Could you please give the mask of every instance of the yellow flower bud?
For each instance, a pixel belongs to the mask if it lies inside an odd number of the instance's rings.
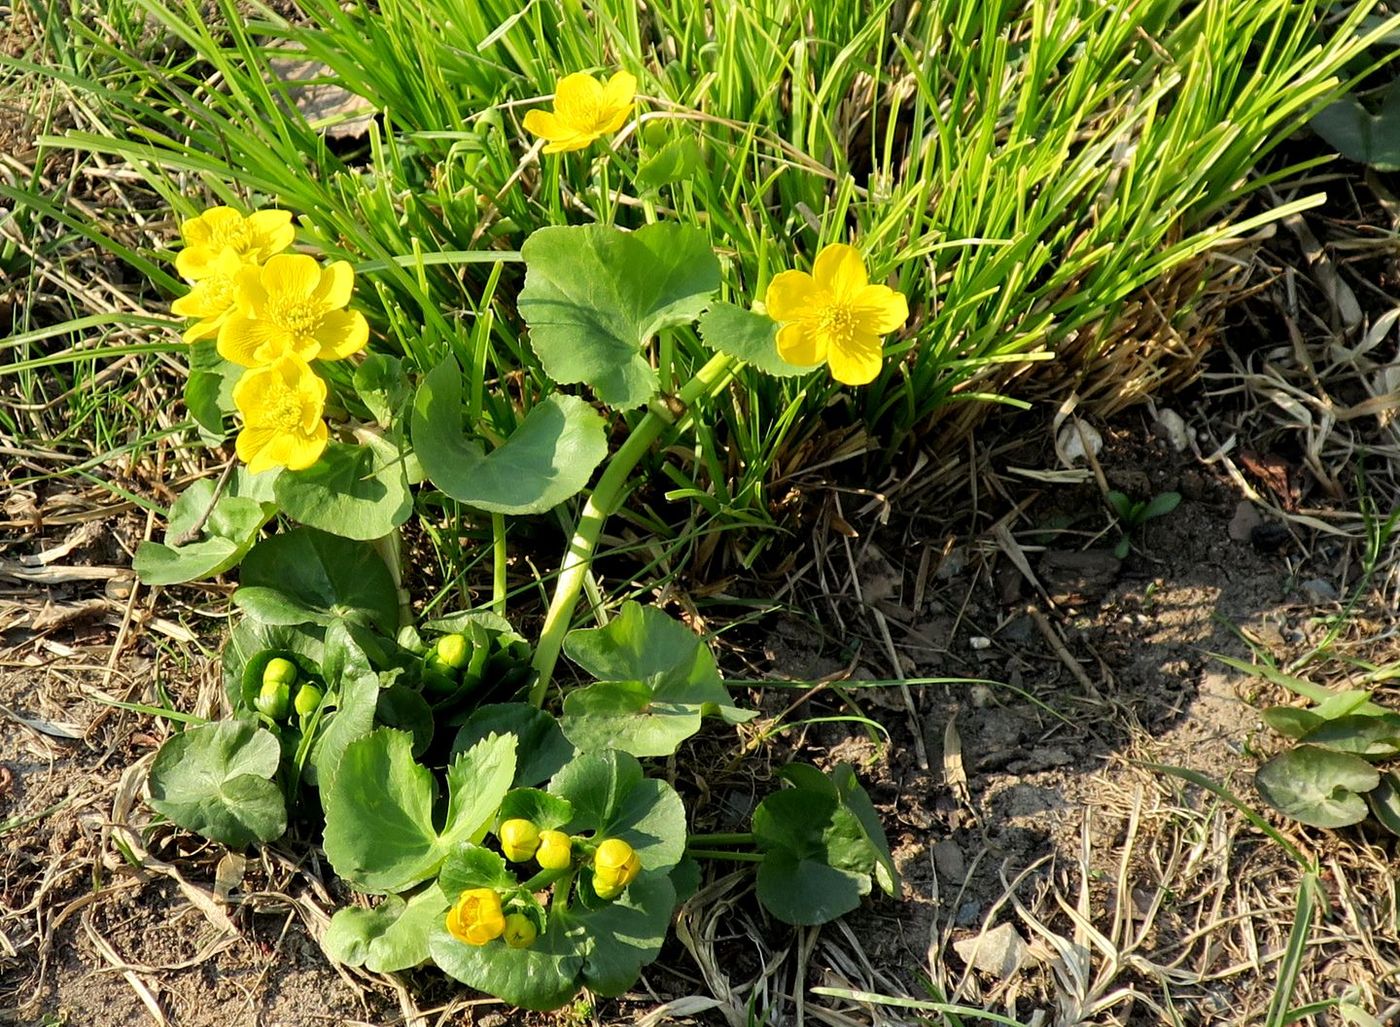
[[[563,870],[570,866],[572,857],[570,837],[561,831],[553,830],[544,830],[539,833],[539,842],[535,857],[540,867],[546,870]]]
[[[462,634],[448,634],[438,639],[433,650],[437,662],[453,670],[461,669],[467,664],[472,654],[472,646]]]
[[[540,844],[540,831],[531,821],[515,818],[504,821],[500,826],[498,833],[504,855],[510,862],[524,862],[533,856]]]
[[[485,888],[463,890],[446,917],[446,927],[450,934],[464,943],[478,946],[483,945],[500,936],[506,928],[500,897],[495,891]]]
[[[608,839],[599,844],[594,857],[594,888],[600,898],[609,899],[621,893],[640,873],[641,867],[639,858],[629,844],[619,839]]]
[[[538,935],[538,931],[534,923],[527,915],[515,913],[505,917],[505,924],[503,938],[507,945],[512,948],[527,948],[532,944]]]
[[[282,657],[275,657],[265,665],[262,675],[262,682],[265,686],[270,682],[284,684],[289,687],[297,681],[298,672],[294,663]]]

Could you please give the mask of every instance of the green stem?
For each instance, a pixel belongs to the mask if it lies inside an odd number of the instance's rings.
[[[568,631],[582,586],[606,520],[621,504],[629,476],[660,435],[697,401],[723,385],[739,366],[735,357],[716,353],[682,389],[675,398],[678,409],[656,401],[607,464],[598,482],[584,506],[558,575],[555,590],[535,652],[532,665],[538,676],[529,695],[529,702],[538,708],[542,706],[565,635]]]
[[[507,551],[504,515],[500,513],[492,513],[491,518],[493,537],[493,575],[492,610],[498,615],[504,617],[506,612],[507,577]]]
[[[575,873],[574,869],[570,871],[556,881],[550,904],[551,912],[567,911],[569,904],[569,895],[572,889]]]
[[[751,831],[741,833],[725,833],[689,834],[687,841],[688,846],[696,843],[713,846],[736,845],[750,845],[755,843],[755,836]]]
[[[766,855],[758,852],[733,852],[722,850],[714,850],[687,848],[685,853],[693,858],[757,863],[765,861]]]
[[[387,567],[394,585],[397,599],[399,627],[405,627],[413,624],[412,597],[404,586],[401,549],[402,537],[400,528],[394,528],[388,535],[376,540],[372,544]]]

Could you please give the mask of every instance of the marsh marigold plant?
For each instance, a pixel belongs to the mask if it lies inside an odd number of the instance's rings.
[[[290,355],[303,361],[343,359],[361,350],[368,342],[368,325],[362,313],[345,309],[353,293],[354,273],[349,263],[341,260],[323,268],[311,257],[297,253],[273,256],[265,265],[240,271],[236,283],[236,310],[218,331],[218,352],[227,360],[246,367],[258,367]]]
[[[531,110],[525,116],[523,123],[525,129],[546,140],[545,153],[563,152],[584,149],[600,137],[612,135],[623,127],[631,113],[636,93],[636,78],[628,72],[618,71],[605,84],[584,73],[570,74],[559,80],[556,86],[553,111]]]
[[[768,315],[781,324],[777,337],[777,349],[784,360],[800,366],[827,364],[834,379],[848,385],[866,385],[878,375],[882,361],[882,336],[900,328],[909,317],[905,296],[883,284],[870,284],[861,254],[846,244],[831,244],[820,250],[810,273],[794,270],[780,272],[768,286],[765,297]]]

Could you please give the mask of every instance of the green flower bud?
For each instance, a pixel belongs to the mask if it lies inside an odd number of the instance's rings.
[[[323,697],[322,690],[312,684],[308,683],[301,686],[296,694],[294,702],[294,708],[297,714],[302,717],[309,717],[319,706]]]
[[[296,665],[289,660],[281,657],[275,657],[268,662],[263,669],[262,680],[263,685],[274,683],[284,684],[289,688],[298,680],[298,671]]]
[[[455,670],[461,669],[469,662],[473,649],[471,644],[462,634],[449,634],[438,639],[430,656],[430,662]]]
[[[280,720],[286,717],[290,702],[290,689],[289,684],[275,680],[265,680],[254,703],[256,710],[273,720]]]

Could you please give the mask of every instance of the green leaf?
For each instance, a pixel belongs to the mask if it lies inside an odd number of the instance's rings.
[[[1121,492],[1111,489],[1106,495],[1106,500],[1118,519],[1132,525],[1133,502],[1128,496]]]
[[[358,396],[381,426],[388,427],[396,422],[411,396],[411,388],[403,369],[402,361],[394,357],[372,352],[367,354],[354,372],[353,384]]]
[[[1350,714],[1322,722],[1304,735],[1301,741],[1333,750],[1373,759],[1386,758],[1400,753],[1400,715],[1382,715]]]
[[[452,902],[465,890],[477,888],[489,888],[503,893],[515,890],[519,882],[500,854],[468,841],[459,845],[450,852],[444,862],[438,880],[439,891]]]
[[[532,514],[546,512],[582,490],[607,452],[604,419],[585,402],[574,396],[553,395],[536,405],[504,443],[486,454],[480,442],[462,437],[462,374],[454,358],[448,357],[426,376],[415,397],[412,414],[412,437],[415,450],[427,477],[447,495],[482,511],[510,514]]]
[[[236,410],[231,391],[245,369],[218,356],[215,338],[205,338],[190,344],[190,373],[186,381],[184,396],[186,408],[199,427],[208,444],[216,444],[227,436],[224,420]]]
[[[530,341],[550,378],[561,383],[587,382],[602,401],[614,407],[640,407],[657,393],[658,381],[643,348],[660,329],[695,321],[720,285],[720,268],[703,231],[674,223],[655,223],[630,233],[605,225],[542,228],[533,233],[521,247],[528,274],[517,307],[530,326]]]
[[[380,675],[375,672],[366,655],[343,624],[337,623],[327,629],[323,667],[326,692],[323,702],[333,709],[323,719],[312,757],[314,773],[308,775],[308,783],[325,786],[335,775],[346,748],[354,741],[369,734],[374,729],[381,684]]]
[[[766,856],[758,871],[757,894],[767,909],[786,922],[804,925],[823,924],[850,911],[871,888],[870,874],[879,866],[880,856],[863,821],[846,803],[839,784],[833,781],[837,795],[800,787],[767,796],[752,816],[756,842]],[[874,826],[881,841],[884,837],[877,820]],[[887,872],[893,878],[892,862]]]
[[[594,832],[598,838],[619,838],[631,844],[645,869],[670,869],[683,857],[686,838],[685,809],[678,795],[665,782],[645,777],[640,764],[629,754],[610,751],[578,756],[554,776],[547,791],[572,803],[574,816],[563,830],[571,834]]]
[[[452,745],[453,755],[466,750],[479,741],[493,734],[512,735],[517,739],[517,767],[513,786],[532,786],[549,780],[574,757],[575,750],[563,734],[554,718],[547,713],[527,703],[501,703],[478,707],[461,726]]]
[[[412,760],[412,736],[400,731],[380,729],[349,744],[331,781],[321,790],[326,817],[324,849],[336,873],[369,892],[401,891],[436,874],[444,859],[456,845],[483,835],[514,774],[514,738],[488,738],[455,760],[447,772],[449,796],[446,824],[440,834],[433,825],[433,810],[438,788],[432,773]]]
[[[407,731],[413,735],[413,755],[420,758],[431,743],[435,729],[432,709],[419,693],[406,685],[397,684],[382,690],[379,694],[374,716],[376,723],[389,727]]]
[[[830,772],[831,778],[836,787],[839,798],[860,824],[875,861],[873,871],[876,881],[884,892],[893,897],[899,894],[900,888],[898,875],[882,823],[868,795],[858,782],[853,769],[849,764],[839,764]]]
[[[275,514],[276,506],[238,494],[230,487],[215,498],[216,482],[207,478],[192,483],[171,507],[165,543],[141,542],[133,561],[133,568],[145,585],[166,585],[212,577],[236,566],[253,545],[262,527]],[[176,546],[171,541],[187,536],[207,510],[208,514],[197,540]]]
[[[277,838],[286,830],[286,810],[281,791],[271,779],[277,772],[281,753],[278,741],[272,734],[247,721],[225,720],[190,728],[169,739],[159,751],[151,769],[149,785],[151,806],[179,825],[237,849],[256,841],[266,842]]]
[[[753,716],[732,706],[709,648],[685,626],[658,609],[628,602],[605,628],[572,630],[564,640],[565,653],[602,683],[571,691],[565,699],[561,726],[568,739],[585,752],[614,748],[639,756],[667,756],[699,729],[702,714],[717,712],[733,723]]]
[[[310,528],[304,527],[260,541],[244,559],[241,572],[242,587],[233,596],[235,604],[263,623],[287,625],[309,623],[327,625],[339,620],[374,626],[391,637],[398,623],[397,591],[387,569],[373,547]]]
[[[1367,805],[1359,793],[1368,792],[1379,784],[1379,775],[1375,769],[1358,757],[1311,745],[1301,745],[1268,761],[1255,774],[1255,785],[1261,796],[1277,810],[1305,824],[1325,828],[1336,828],[1360,822],[1367,815]]]
[[[436,886],[427,886],[406,900],[392,895],[374,909],[351,906],[340,909],[333,917],[320,943],[330,958],[345,965],[363,966],[375,973],[391,973],[418,966],[430,958],[428,939],[434,926],[444,919],[450,903]]]
[[[315,464],[301,471],[285,471],[277,478],[276,493],[279,506],[292,520],[345,538],[366,541],[383,537],[408,519],[413,510],[404,454],[390,441],[368,434],[358,446],[331,441]]]
[[[1263,710],[1261,716],[1265,723],[1275,731],[1290,738],[1299,739],[1316,727],[1324,723],[1324,719],[1312,711],[1292,706],[1273,706]]]
[[[1392,81],[1379,112],[1374,116],[1356,100],[1349,98],[1332,103],[1313,117],[1311,126],[1329,144],[1349,159],[1382,171],[1400,170],[1400,87]]]
[[[433,961],[448,975],[472,988],[495,996],[514,1006],[535,1011],[552,1010],[564,1005],[577,993],[584,959],[566,930],[564,917],[551,917],[545,930],[528,948],[511,948],[498,939],[482,946],[468,945],[454,938],[441,922],[435,925],[428,942]]]
[[[783,848],[767,853],[757,872],[756,893],[763,906],[784,922],[796,925],[818,925],[837,919],[858,907],[861,899],[870,890],[869,876],[833,867],[820,860],[804,859]]]
[[[643,873],[617,898],[594,909],[572,908],[566,914],[568,922],[582,928],[585,934],[585,960],[582,973],[583,982],[599,995],[609,997],[621,995],[635,983],[642,967],[656,958],[665,939],[676,903],[675,890],[668,876],[662,873]]]
[[[502,802],[496,817],[497,826],[504,821],[517,818],[528,820],[540,829],[557,829],[570,822],[573,816],[572,804],[566,800],[535,788],[517,788],[508,793]]]
[[[1178,508],[1182,498],[1178,492],[1164,492],[1154,497],[1142,510],[1140,516],[1140,523],[1166,516]]]
[[[1355,713],[1370,715],[1386,714],[1384,709],[1370,702],[1371,693],[1365,690],[1353,689],[1329,695],[1319,701],[1310,711],[1322,720],[1332,720]]]
[[[669,702],[661,699],[648,684],[639,681],[605,682],[571,690],[565,697],[560,725],[567,738],[583,752],[617,749],[639,757],[668,756],[675,752],[684,741],[699,730],[702,718],[700,704]]]
[[[688,179],[704,162],[703,152],[693,137],[685,136],[664,145],[641,164],[635,177],[635,183],[642,191],[653,191],[663,186]]]
[[[778,353],[776,341],[778,324],[770,317],[726,303],[720,303],[712,306],[699,321],[699,330],[703,343],[713,350],[734,356],[763,372],[776,377],[794,377],[809,373],[813,368],[789,364]]]
[[[1391,834],[1400,836],[1400,776],[1392,771],[1381,773],[1378,786],[1365,794],[1373,816]]]

